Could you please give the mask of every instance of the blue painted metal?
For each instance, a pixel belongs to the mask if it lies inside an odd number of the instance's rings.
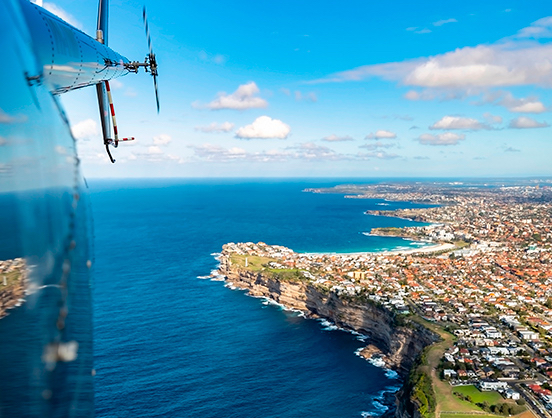
[[[22,12],[28,28],[32,44],[39,64],[42,70],[42,81],[53,94],[59,94],[72,90],[97,84],[105,80],[109,80],[128,74],[124,66],[129,60],[91,37],[70,25],[41,7],[26,0],[19,0]],[[107,39],[107,7],[101,9],[98,21],[105,29],[104,39]],[[100,2],[107,6],[107,1]]]

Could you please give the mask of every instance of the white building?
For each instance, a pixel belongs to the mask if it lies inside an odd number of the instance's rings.
[[[505,390],[509,387],[507,382],[497,381],[482,381],[480,382],[479,383],[479,388],[483,391],[492,391]]]

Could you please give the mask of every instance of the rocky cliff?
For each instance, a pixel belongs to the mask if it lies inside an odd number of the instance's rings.
[[[9,286],[3,286],[0,281],[0,319],[6,315],[8,309],[12,308],[18,304],[18,300],[23,298],[25,289],[23,281],[21,281]]]
[[[368,336],[370,344],[360,353],[367,358],[375,354],[382,358],[387,366],[397,371],[403,378],[407,377],[410,370],[423,348],[437,340],[437,336],[421,325],[414,322],[398,325],[393,313],[383,307],[367,302],[361,302],[351,298],[336,295],[306,280],[278,280],[260,272],[256,272],[230,265],[229,258],[223,253],[219,270],[222,275],[237,288],[248,290],[250,295],[269,298],[289,308],[300,310],[308,317],[329,319],[340,327],[353,330]],[[397,403],[396,415],[402,418],[414,416],[415,408],[410,403],[408,394],[404,394],[404,387],[403,393]]]

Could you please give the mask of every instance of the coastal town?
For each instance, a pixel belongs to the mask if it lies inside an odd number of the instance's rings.
[[[426,402],[418,400],[422,416],[460,417],[464,414],[510,415],[527,414],[544,418],[552,418],[552,186],[546,182],[520,186],[470,187],[461,184],[340,186],[332,189],[310,189],[306,192],[325,193],[343,193],[348,198],[426,203],[426,208],[368,211],[366,216],[394,216],[417,221],[417,225],[403,228],[382,228],[371,230],[372,234],[397,236],[427,243],[419,249],[373,253],[337,254],[301,254],[283,246],[261,243],[230,243],[225,245],[223,253],[229,264],[283,281],[301,281],[345,300],[371,304],[391,313],[398,324],[419,323],[440,336],[440,343],[427,347],[424,357],[427,376],[431,382],[425,394]]]

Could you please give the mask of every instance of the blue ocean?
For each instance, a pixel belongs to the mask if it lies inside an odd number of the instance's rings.
[[[406,202],[397,203],[374,200],[345,199],[343,195],[304,193],[306,187],[327,187],[350,182],[345,180],[93,180],[88,182],[94,221],[94,315],[96,416],[101,417],[157,417],[246,418],[347,417],[380,416],[385,410],[385,394],[396,390],[400,383],[390,371],[376,367],[354,354],[363,345],[359,337],[314,320],[306,320],[294,313],[224,286],[223,282],[201,279],[217,267],[215,256],[226,242],[258,241],[284,245],[300,252],[351,252],[374,251],[418,245],[398,238],[368,236],[363,234],[378,226],[401,226],[414,223],[399,219],[365,215],[366,210],[417,206]]]

